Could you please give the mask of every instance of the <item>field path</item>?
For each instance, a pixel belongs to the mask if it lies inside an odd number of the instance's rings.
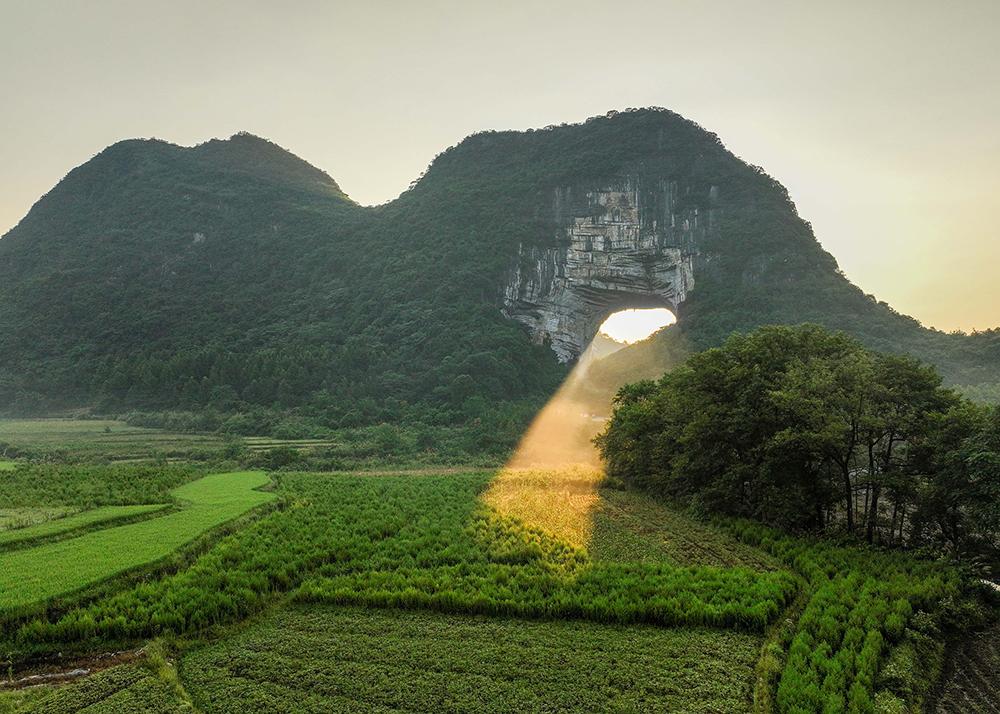
[[[71,592],[142,565],[157,561],[211,529],[273,499],[273,494],[254,490],[270,482],[265,472],[249,471],[209,475],[173,490],[172,494],[186,507],[158,518],[87,533],[78,537],[0,555],[0,609],[15,608]]]

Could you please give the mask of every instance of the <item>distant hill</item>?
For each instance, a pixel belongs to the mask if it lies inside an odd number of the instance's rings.
[[[667,302],[678,311],[679,324],[661,333],[693,350],[717,344],[729,333],[767,323],[811,321],[852,332],[874,348],[911,353],[935,363],[953,383],[976,384],[1000,382],[1000,336],[996,331],[968,336],[935,332],[866,295],[844,278],[777,182],[729,153],[715,136],[669,110],[636,110],[540,131],[478,133],[440,154],[412,188],[386,206],[362,207],[351,201],[331,177],[272,143],[245,133],[188,149],[152,139],[116,143],[65,176],[0,243],[0,413],[39,413],[89,405],[101,411],[203,409],[231,412],[254,408],[294,411],[332,426],[407,419],[437,423],[462,422],[510,404],[540,404],[568,372],[543,340],[557,335],[564,359],[598,314],[613,307],[645,306],[662,278],[650,261],[674,255]],[[538,279],[565,287],[567,269],[598,277],[568,310],[590,310],[569,327],[551,328],[535,302]],[[597,235],[609,226],[646,246],[633,265],[651,265],[646,288],[615,281],[614,253]],[[637,351],[657,352],[645,343],[610,356],[628,377]],[[586,263],[609,263],[599,277]],[[549,292],[547,306],[564,293]]]

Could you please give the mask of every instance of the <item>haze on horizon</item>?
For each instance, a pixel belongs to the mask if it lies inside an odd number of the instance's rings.
[[[5,96],[0,126],[0,234],[15,226],[35,201],[72,169],[118,139],[153,136],[188,146],[245,129],[276,142],[327,172],[360,204],[380,203],[398,196],[438,153],[478,130],[539,128],[628,107],[666,106],[718,134],[729,149],[782,182],[822,243],[856,284],[932,327],[969,330],[1000,326],[1000,243],[991,209],[1000,193],[1000,54],[995,43],[1000,3],[985,0],[861,3],[623,1],[611,4],[585,0],[491,5],[456,2],[342,4],[319,2],[168,2],[0,0],[0,82]]]

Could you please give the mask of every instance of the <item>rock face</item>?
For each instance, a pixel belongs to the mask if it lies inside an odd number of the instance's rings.
[[[714,209],[683,208],[684,198],[692,189],[673,182],[659,182],[648,188],[635,176],[605,186],[591,189],[563,188],[555,191],[554,210],[559,229],[556,247],[542,248],[521,246],[505,289],[503,314],[524,324],[538,344],[548,341],[562,363],[578,358],[607,316],[619,310],[629,308],[667,307],[676,313],[695,286],[694,268],[697,246],[715,223]],[[717,188],[709,188],[709,199],[716,199]]]

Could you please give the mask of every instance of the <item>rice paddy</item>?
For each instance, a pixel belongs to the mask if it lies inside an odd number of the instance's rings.
[[[0,549],[10,545],[59,535],[91,526],[104,525],[117,521],[155,513],[169,507],[168,504],[146,504],[142,505],[108,506],[95,508],[84,512],[54,518],[32,525],[0,532]]]
[[[22,419],[18,420],[0,420],[0,444],[15,448],[17,453],[50,459],[86,460],[103,459],[118,461],[145,460],[167,458],[199,458],[222,451],[226,442],[222,437],[215,435],[173,433],[158,429],[131,426],[121,421],[101,419]]]
[[[182,465],[48,467],[34,463],[0,478],[0,504],[22,527],[0,531],[0,613],[6,627],[0,646],[13,659],[65,651],[82,653],[163,638],[179,647],[176,672],[160,662],[122,665],[61,688],[0,695],[0,710],[174,711],[193,705],[206,712],[246,710],[321,711],[535,711],[660,710],[690,712],[798,711],[815,689],[808,683],[819,676],[829,699],[863,712],[876,693],[868,683],[901,635],[909,612],[950,591],[947,583],[932,584],[919,567],[901,570],[893,563],[740,524],[713,526],[641,494],[602,488],[601,472],[589,466],[511,466],[501,470],[429,469],[375,473],[243,472],[208,475]],[[162,566],[167,558],[203,533],[277,497],[282,506],[243,520],[226,535]],[[853,663],[840,679],[852,682],[849,698],[824,662],[802,654],[810,637]],[[797,594],[806,614],[800,619],[780,618]],[[893,575],[889,590],[879,589],[874,572]],[[903,701],[900,692],[878,691],[881,700]],[[834,606],[849,602],[850,623]],[[141,579],[114,576],[145,568]]]
[[[256,490],[270,481],[264,472],[237,472],[211,475],[179,487],[172,493],[183,506],[180,510],[156,518],[91,532],[69,539],[0,554],[0,608],[15,608],[67,594],[134,568],[154,562],[194,539],[204,532],[272,499],[274,495]]]

